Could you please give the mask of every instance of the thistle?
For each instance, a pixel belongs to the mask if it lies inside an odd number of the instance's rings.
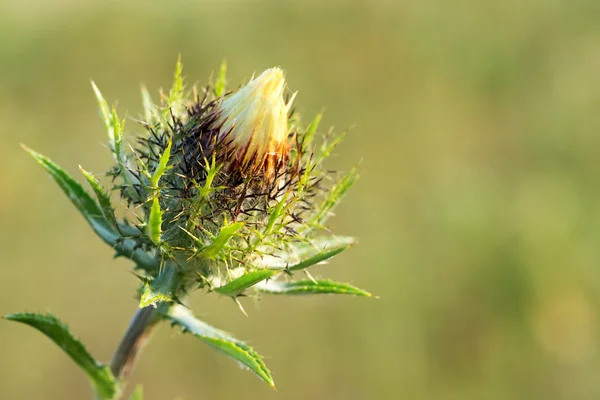
[[[93,174],[80,168],[93,193],[94,198],[73,178],[46,157],[25,148],[50,174],[99,236],[116,251],[116,255],[132,260],[135,276],[140,280],[139,307],[110,365],[97,362],[55,317],[35,314],[13,314],[4,317],[36,327],[59,344],[89,375],[98,399],[118,399],[146,334],[161,321],[168,321],[245,365],[273,388],[272,376],[259,355],[246,344],[196,318],[185,305],[186,297],[199,290],[231,298],[245,314],[240,298],[244,296],[326,294],[372,295],[348,284],[313,278],[307,269],[327,260],[353,245],[353,238],[334,236],[325,225],[334,208],[357,178],[356,169],[342,175],[325,169],[323,163],[343,137],[331,132],[319,135],[320,114],[305,128],[292,108],[294,97],[287,89],[283,71],[279,68],[269,69],[237,90],[227,91],[224,63],[216,81],[201,89],[185,87],[181,64],[178,60],[172,88],[168,94],[161,93],[160,104],[155,105],[146,89],[142,88],[144,115],[139,124],[144,133],[128,143],[124,134],[125,123],[107,103],[96,86],[92,83],[107,132],[115,164],[107,173],[111,187],[107,192]],[[125,219],[116,218],[109,194],[117,190],[126,209]]]

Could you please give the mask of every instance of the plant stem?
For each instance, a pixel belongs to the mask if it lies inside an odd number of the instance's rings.
[[[132,319],[115,353],[111,362],[111,370],[113,374],[121,383],[123,388],[125,382],[132,371],[138,355],[145,344],[148,340],[153,329],[160,320],[159,313],[163,311],[160,307],[156,308],[152,306],[148,306],[137,310]]]

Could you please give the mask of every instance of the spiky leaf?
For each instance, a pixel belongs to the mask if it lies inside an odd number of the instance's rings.
[[[345,283],[336,282],[329,280],[302,280],[300,281],[285,282],[279,281],[270,281],[262,282],[255,286],[256,290],[263,293],[283,295],[298,295],[321,294],[344,294],[368,297],[372,297],[372,294],[368,292]]]
[[[255,265],[263,268],[296,270],[304,269],[332,257],[350,247],[356,243],[355,239],[351,237],[339,236],[322,236],[308,242],[301,242],[290,245],[282,251],[275,253],[275,256],[265,256],[259,259]]]
[[[216,97],[220,97],[224,94],[227,82],[226,79],[227,64],[225,60],[223,60],[220,67],[219,74],[215,83],[214,88],[214,92]]]
[[[95,83],[91,81],[92,86],[97,99],[103,121],[105,125],[109,139],[109,144],[110,148],[118,162],[122,162],[121,157],[123,137],[123,132],[124,124],[118,117],[115,110],[109,108],[108,104],[102,95]]]
[[[146,284],[144,291],[140,299],[139,308],[143,308],[151,305],[156,306],[157,303],[164,302],[169,302],[174,301],[170,294],[164,293],[157,291],[150,285]]]
[[[145,288],[140,300],[139,308],[143,308],[151,305],[156,306],[157,303],[164,302],[173,302],[175,299],[175,293],[179,279],[177,269],[171,262],[167,262],[167,265],[162,268],[157,278],[153,280],[150,284],[146,283]]]
[[[23,145],[22,147],[47,171],[83,216],[97,234],[109,245],[114,246],[117,242],[119,238],[119,234],[112,229],[105,218],[99,206],[94,200],[83,188],[80,184],[62,169],[45,156],[30,149]]]
[[[304,269],[333,257],[338,254],[342,252],[350,247],[350,245],[344,245],[328,251],[322,251],[296,264],[290,266],[286,268],[289,271],[295,271]]]
[[[160,159],[158,164],[152,176],[151,181],[151,186],[155,188],[158,186],[158,183],[163,174],[166,172],[170,156],[172,145],[172,140],[169,140],[168,144]]]
[[[158,197],[153,198],[147,226],[147,233],[152,242],[159,245],[161,241],[162,229],[161,230],[163,212],[161,209]]]
[[[270,372],[263,361],[262,357],[249,346],[245,343],[234,338],[230,334],[213,327],[198,319],[186,308],[179,305],[171,307],[166,317],[175,325],[179,326],[185,331],[191,333],[215,349],[231,357],[250,369],[260,378],[272,387],[274,387],[274,382]]]
[[[312,123],[308,127],[304,136],[303,142],[304,146],[309,146],[312,142],[314,136],[317,130],[323,115],[324,114],[320,113],[315,116],[315,117]]]
[[[146,86],[142,85],[140,89],[141,93],[144,113],[145,122],[151,125],[157,121],[158,121],[159,117],[157,110],[157,108],[154,104]]]
[[[113,228],[118,229],[118,225],[110,199],[109,195],[103,190],[97,178],[91,173],[85,170],[80,166],[79,167],[82,173],[88,182],[95,194],[99,203],[101,212],[105,219]]]
[[[339,202],[350,187],[355,183],[358,178],[357,168],[353,168],[350,172],[340,179],[331,189],[329,194],[322,204],[318,212],[311,222],[318,225],[324,223],[329,216],[330,216],[333,209]]]
[[[169,106],[173,107],[180,105],[183,99],[183,92],[184,86],[183,82],[182,69],[183,65],[182,64],[181,55],[179,55],[176,65],[173,81],[172,87],[169,94]]]
[[[214,291],[225,296],[235,297],[239,295],[249,288],[277,274],[280,271],[269,269],[262,269],[244,273],[244,274],[239,277],[229,282],[225,285],[215,288]]]
[[[219,233],[210,245],[204,248],[199,254],[200,256],[212,259],[215,258],[228,242],[235,234],[245,223],[240,222],[236,222],[226,226],[222,227]]]
[[[3,316],[4,319],[20,322],[28,325],[38,330],[44,334],[59,346],[80,367],[86,372],[97,392],[103,399],[113,399],[118,391],[118,385],[109,367],[99,362],[92,357],[82,343],[71,334],[67,326],[52,315],[43,315],[31,313],[18,313]]]

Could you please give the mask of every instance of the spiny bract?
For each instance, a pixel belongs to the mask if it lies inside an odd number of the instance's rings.
[[[140,307],[163,301],[176,301],[192,289],[206,288],[234,298],[249,292],[277,292],[278,279],[288,280],[294,271],[303,270],[340,252],[353,243],[351,238],[331,236],[324,224],[333,208],[357,177],[355,170],[343,176],[323,169],[323,161],[342,138],[330,131],[315,144],[320,115],[306,128],[301,127],[299,117],[290,109],[295,93],[284,101],[285,82],[281,68],[271,68],[236,91],[225,90],[225,65],[214,85],[188,90],[183,83],[181,62],[178,62],[172,89],[161,97],[160,105],[154,105],[147,91],[143,88],[144,120],[139,122],[146,129],[134,145],[126,145],[123,134],[124,122],[111,111],[95,86],[116,163],[109,173],[114,186],[126,201],[131,212],[128,220],[113,223],[113,228],[119,238],[115,247],[119,253],[135,260],[137,273],[144,283]]]

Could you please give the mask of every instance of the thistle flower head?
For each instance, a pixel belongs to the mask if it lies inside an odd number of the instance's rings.
[[[270,68],[234,92],[226,92],[223,69],[213,89],[209,85],[201,96],[198,89],[186,90],[178,62],[173,86],[160,105],[154,105],[148,93],[143,91],[146,134],[138,136],[136,147],[127,146],[123,134],[123,124],[100,97],[102,110],[109,133],[110,147],[117,161],[110,173],[115,187],[131,207],[134,223],[113,221],[114,235],[121,238],[115,246],[120,254],[134,259],[138,275],[144,281],[141,306],[176,299],[193,289],[206,288],[235,298],[242,294],[261,293],[267,290],[255,285],[260,281],[307,267],[330,257],[347,247],[352,239],[331,237],[324,224],[337,203],[356,179],[355,169],[342,176],[323,168],[323,162],[342,138],[329,131],[316,146],[320,116],[303,129],[298,116],[293,116],[294,127],[290,127],[292,95],[289,101],[283,100],[286,83],[281,68]],[[233,285],[241,279],[242,285]]]
[[[111,110],[93,82],[115,163],[107,174],[111,178],[112,190],[119,191],[127,207],[125,219],[115,214],[111,198],[93,174],[81,169],[96,199],[61,168],[39,153],[26,149],[52,176],[94,230],[117,254],[134,261],[136,275],[140,280],[140,307],[162,303],[157,315],[195,334],[245,365],[273,387],[273,380],[261,357],[248,346],[196,319],[180,303],[191,291],[202,289],[233,298],[241,308],[238,297],[246,295],[346,294],[372,296],[367,292],[347,284],[325,280],[295,278],[299,274],[347,249],[355,241],[347,237],[334,237],[326,226],[327,218],[357,177],[355,168],[343,176],[324,168],[322,164],[342,138],[331,131],[319,136],[320,114],[305,128],[290,109],[294,96],[286,103],[283,97],[285,83],[282,69],[271,68],[235,92],[225,93],[225,69],[223,65],[214,87],[208,86],[201,97],[197,88],[187,92],[182,76],[182,63],[178,61],[172,90],[162,96],[161,105],[154,105],[149,94],[143,88],[144,120],[140,123],[147,131],[136,138],[137,145],[127,143],[123,121]],[[98,379],[104,385],[116,383],[105,398],[113,398],[120,380],[102,373]],[[64,333],[53,329],[51,335],[59,335],[62,344]],[[43,324],[57,324],[54,320],[43,318]],[[91,356],[84,351],[82,356],[87,364]],[[21,316],[29,321],[33,315]]]
[[[275,67],[265,71],[258,77],[253,79],[246,85],[233,94],[220,101],[214,110],[215,119],[213,125],[218,131],[218,139],[224,146],[229,155],[227,162],[229,171],[238,167],[241,171],[251,173],[262,172],[267,177],[272,177],[276,169],[286,161],[289,152],[288,133],[288,114],[293,98],[286,104],[283,98],[285,83],[283,72],[280,68]]]

